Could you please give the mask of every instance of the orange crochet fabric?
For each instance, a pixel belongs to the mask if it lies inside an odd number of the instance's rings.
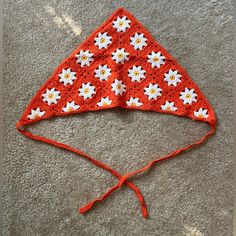
[[[83,213],[90,209],[94,203],[103,200],[124,184],[131,188],[136,194],[141,205],[142,213],[145,219],[148,215],[147,208],[143,197],[140,191],[128,178],[149,168],[155,163],[174,156],[183,151],[201,143],[209,136],[215,132],[216,126],[216,118],[213,109],[198,87],[190,78],[187,73],[169,53],[159,44],[155,40],[142,24],[128,11],[121,8],[116,11],[95,31],[68,57],[59,65],[47,81],[40,89],[33,98],[17,124],[17,129],[23,134],[29,137],[76,153],[86,158],[96,165],[112,173],[120,181],[99,198],[93,200],[79,211]],[[199,140],[175,151],[166,156],[152,161],[142,168],[136,171],[122,175],[107,165],[100,162],[79,150],[51,139],[30,133],[24,126],[55,116],[60,116],[89,111],[113,108],[120,107],[127,109],[152,110],[153,111],[188,117],[195,120],[209,123],[211,129]]]

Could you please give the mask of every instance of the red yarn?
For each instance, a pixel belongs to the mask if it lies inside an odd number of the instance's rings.
[[[61,143],[54,140],[43,137],[44,136],[35,135],[28,131],[21,129],[20,125],[18,124],[17,123],[17,128],[19,132],[30,138],[40,141],[45,142],[54,146],[56,146],[60,148],[65,149],[72,152],[80,155],[92,162],[95,165],[108,171],[120,180],[122,177],[122,175],[117,172],[110,167],[103,163],[94,159],[82,151],[78,149],[76,149],[66,144]],[[146,218],[148,217],[147,207],[146,209],[146,204],[142,195],[140,191],[136,185],[128,181],[126,181],[125,184],[129,187],[135,192],[138,199],[141,205],[142,213],[145,219]]]
[[[159,44],[155,40],[142,24],[130,13],[122,8],[116,11],[95,31],[67,58],[59,65],[50,77],[33,98],[17,124],[17,129],[27,137],[59,147],[81,155],[96,165],[108,171],[118,179],[118,183],[99,198],[93,200],[80,209],[81,214],[88,211],[95,203],[104,200],[115,190],[119,188],[124,184],[131,188],[136,194],[141,206],[143,216],[147,219],[148,213],[144,199],[138,187],[128,180],[131,176],[145,171],[156,163],[175,156],[181,152],[198,145],[215,132],[216,118],[213,109],[196,84],[192,81],[183,67]],[[62,116],[82,112],[114,108],[121,107],[125,109],[152,110],[152,111],[188,117],[195,120],[210,123],[211,129],[201,139],[175,151],[159,159],[155,159],[139,170],[122,175],[110,167],[79,150],[57,141],[33,134],[22,127],[55,116]]]

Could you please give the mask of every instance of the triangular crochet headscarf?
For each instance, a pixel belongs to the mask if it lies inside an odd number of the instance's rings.
[[[94,203],[103,200],[124,184],[133,190],[141,204],[142,213],[145,219],[148,215],[147,208],[143,197],[138,187],[128,180],[131,176],[146,170],[156,163],[175,156],[181,152],[201,143],[209,136],[215,132],[216,126],[216,118],[213,109],[199,88],[190,78],[187,73],[169,53],[157,42],[140,22],[130,13],[122,8],[116,11],[95,31],[68,57],[58,66],[54,72],[33,98],[17,124],[17,129],[23,134],[31,138],[65,149],[83,156],[94,164],[108,171],[118,179],[118,183],[99,198],[95,199],[80,209],[80,213],[84,213],[92,207]],[[210,126],[210,130],[200,139],[161,158],[153,160],[139,170],[122,175],[107,165],[91,157],[83,152],[68,145],[48,138],[33,134],[25,129],[26,125],[56,116],[61,116],[90,111],[114,108],[115,107],[129,109],[148,110],[181,116],[185,116],[198,121],[207,122]]]

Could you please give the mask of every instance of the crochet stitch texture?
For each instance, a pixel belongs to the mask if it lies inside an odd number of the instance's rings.
[[[140,191],[128,178],[149,168],[155,163],[177,155],[183,151],[201,143],[209,136],[215,132],[216,117],[212,107],[198,87],[190,78],[185,69],[156,41],[142,24],[128,11],[121,8],[116,11],[95,31],[68,57],[58,66],[47,81],[36,94],[31,101],[17,124],[17,129],[23,134],[29,137],[76,153],[86,158],[96,165],[108,171],[118,178],[119,182],[99,198],[93,200],[79,211],[83,213],[90,209],[94,203],[103,200],[124,184],[131,188],[136,194],[140,202],[143,216],[148,217],[147,207]],[[157,112],[189,117],[194,120],[208,123],[212,129],[199,140],[175,151],[166,156],[152,161],[139,170],[122,175],[103,163],[96,160],[79,150],[62,143],[30,133],[24,126],[55,116],[60,116],[89,111],[114,108],[119,107],[127,109],[149,110]]]

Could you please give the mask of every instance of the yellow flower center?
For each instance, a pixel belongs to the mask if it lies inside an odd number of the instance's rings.
[[[48,94],[48,98],[51,99],[55,98],[54,97],[54,95],[55,94],[52,93]]]
[[[64,78],[67,79],[71,78],[70,77],[70,74],[65,74]]]
[[[35,114],[34,117],[34,119],[40,118],[40,115],[39,114]]]
[[[120,27],[124,26],[124,22],[122,21],[120,21],[119,24]]]
[[[166,111],[171,111],[171,107],[169,105],[167,108],[166,106]]]
[[[158,62],[159,60],[159,58],[158,57],[154,57],[153,60],[154,62]]]
[[[134,71],[134,75],[137,76],[139,76],[140,72],[139,74],[139,71]]]
[[[204,115],[203,114],[199,114],[198,117],[200,119],[204,119]]]
[[[175,80],[175,76],[173,75],[171,75],[170,78],[170,80],[173,80],[171,81]]]
[[[110,105],[106,102],[103,102],[102,106],[105,106],[103,107]]]
[[[74,111],[74,108],[73,107],[69,107],[68,110],[68,112],[70,112]]]
[[[157,93],[156,92],[156,89],[150,89],[150,93],[153,94]]]
[[[132,102],[130,105],[130,106],[135,107],[136,105],[136,103]]]
[[[185,97],[187,99],[191,99],[191,94],[186,94]]]
[[[121,90],[121,84],[117,84],[116,86],[117,90]]]
[[[117,57],[120,59],[124,58],[123,57],[123,54],[122,53],[118,53]]]
[[[107,74],[106,73],[106,71],[105,70],[101,70],[100,74],[103,75]]]
[[[139,38],[137,38],[135,42],[137,43],[135,44],[140,44],[141,43],[141,39]]]
[[[100,41],[100,43],[105,43],[106,41],[106,39],[105,38],[101,38]]]
[[[89,92],[89,88],[85,88],[84,91],[85,94],[88,94]]]
[[[84,61],[85,61],[89,58],[85,55],[82,55],[81,59]]]

